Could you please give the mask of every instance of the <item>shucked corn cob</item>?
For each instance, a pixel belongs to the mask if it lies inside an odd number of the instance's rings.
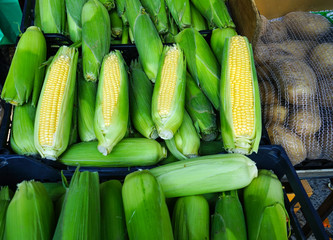
[[[47,70],[43,87],[38,104],[35,121],[34,138],[35,145],[38,151],[43,158],[47,158],[55,160],[67,147],[70,135],[70,129],[72,118],[72,114],[76,76],[76,72],[78,53],[77,49],[71,47],[61,46],[58,51]]]
[[[220,108],[219,100],[219,93],[220,75],[221,69],[219,64],[205,39],[199,32],[192,28],[188,28],[180,32],[175,38],[176,42],[184,52],[186,59],[189,71],[191,75],[211,102],[216,110]]]
[[[103,61],[97,91],[94,125],[95,133],[99,143],[98,150],[105,155],[109,154],[117,143],[125,136],[127,128],[129,115],[128,77],[125,62],[119,50],[116,50],[106,55]]]
[[[84,78],[88,81],[97,81],[101,64],[104,57],[109,51],[110,46],[111,42],[111,31],[110,20],[108,12],[99,0],[89,0],[84,4],[81,15],[82,21],[82,52],[83,66]]]
[[[260,98],[256,72],[254,64],[252,49],[246,37],[238,36],[234,36],[226,40],[223,52],[223,65],[221,77],[221,90],[220,94],[221,98],[221,110],[220,112],[222,137],[225,149],[230,152],[235,152],[245,154],[250,154],[254,151],[257,152],[261,136],[261,115]]]
[[[46,61],[46,41],[40,29],[35,26],[31,26],[22,35],[17,45],[4,86],[1,93],[1,98],[14,105],[21,105],[31,100],[32,105],[36,107],[39,96],[41,87],[42,87],[45,69],[41,64]]]
[[[171,139],[183,121],[185,93],[186,75],[186,63],[182,51],[177,44],[172,46],[165,46],[161,57],[159,70],[154,88],[152,102],[152,118],[156,125],[159,136],[164,139]]]

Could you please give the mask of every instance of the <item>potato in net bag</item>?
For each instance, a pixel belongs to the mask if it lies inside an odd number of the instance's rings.
[[[329,20],[321,15],[307,12],[291,12],[280,18],[268,20],[262,15],[261,28],[254,49],[254,55],[259,82],[264,123],[271,142],[282,146],[285,150],[291,161],[295,165],[302,162],[306,159],[314,160],[319,159],[333,160],[333,27]]]

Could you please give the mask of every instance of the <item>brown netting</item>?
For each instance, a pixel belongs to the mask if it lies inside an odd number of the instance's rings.
[[[327,19],[323,16],[306,12],[291,12],[281,18],[269,20],[262,16],[262,26],[259,37],[254,49],[254,55],[260,88],[263,117],[266,128],[272,144],[278,144],[284,147],[291,161],[295,165],[306,159],[324,159],[333,160],[333,27]]]

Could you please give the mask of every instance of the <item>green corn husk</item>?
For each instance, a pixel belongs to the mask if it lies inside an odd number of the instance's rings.
[[[70,133],[69,142],[69,146],[78,142],[78,87],[76,83],[75,87],[74,96],[74,100],[72,114],[71,128]]]
[[[115,2],[115,0],[99,0],[104,6],[107,10],[108,11],[110,11],[116,7]]]
[[[79,42],[82,40],[82,28],[81,15],[83,7],[87,0],[65,0],[66,6],[67,18],[68,30],[70,38],[74,43]]]
[[[122,20],[124,26],[128,26],[129,25],[127,17],[125,13],[125,1],[127,0],[115,0],[116,2],[116,8],[118,15]]]
[[[72,113],[74,101],[74,95],[76,83],[76,73],[78,54],[78,50],[72,47],[62,46],[57,52],[47,70],[43,86],[39,100],[36,113],[34,129],[34,140],[35,146],[42,158],[46,158],[54,160],[62,153],[65,151],[69,143],[71,129]],[[44,116],[42,112],[42,106],[45,106],[45,111],[50,110],[49,96],[53,95],[55,88],[56,81],[52,81],[53,78],[58,80],[59,72],[56,68],[58,61],[63,61],[65,60],[69,60],[69,69],[66,77],[66,85],[65,85],[62,99],[58,99],[58,104],[60,104],[59,110],[58,125],[54,125],[54,132],[51,144],[43,144],[40,140],[40,135],[39,131],[40,125],[40,120]],[[50,118],[44,121],[47,125],[54,118]],[[60,87],[60,84],[56,85]]]
[[[249,240],[268,239],[277,240],[288,239],[286,219],[289,218],[284,205],[284,199],[282,185],[275,174],[268,170],[259,170],[258,177],[253,180],[249,186],[244,189],[244,209],[247,221],[248,237]]]
[[[141,0],[141,2],[143,6],[150,16],[159,34],[163,34],[168,32],[168,20],[167,16],[165,3],[164,0]]]
[[[191,16],[192,26],[195,30],[199,31],[204,30],[208,30],[208,27],[205,19],[192,3],[190,5],[191,12]]]
[[[38,100],[44,77],[45,69],[41,64],[46,61],[46,42],[44,36],[39,28],[35,26],[31,26],[23,33],[17,45],[10,67],[8,74],[1,93],[1,98],[7,102],[11,103],[13,105],[21,105],[30,101],[33,106],[37,105]]]
[[[66,26],[66,11],[65,0],[39,0],[39,12],[40,16],[41,28],[44,33],[57,33],[64,34]]]
[[[205,1],[199,0],[191,0],[192,3],[198,10],[207,20],[209,22],[210,26],[215,26],[221,28],[226,28],[228,27],[235,28],[235,25],[229,13],[226,5],[224,1],[218,0],[209,0]]]
[[[125,215],[123,206],[122,197],[122,183],[118,180],[110,180],[100,184],[101,211],[101,235],[103,240],[108,240],[117,239],[119,240],[124,239],[128,239],[126,227]]]
[[[16,106],[14,109],[12,124],[10,142],[11,147],[15,153],[22,155],[37,155],[38,152],[34,144],[34,125],[36,109],[35,107],[28,103],[21,106]]]
[[[222,64],[223,52],[224,45],[225,41],[228,37],[236,36],[237,34],[236,30],[233,28],[217,28],[212,31],[210,42],[210,44],[211,48],[214,53],[215,57],[216,57],[220,64]]]
[[[209,211],[209,206],[207,200],[202,196],[199,195],[195,196],[190,196],[178,198],[175,205],[173,212],[172,222],[175,240],[191,239],[194,240],[209,239],[209,220],[210,216]]]
[[[183,53],[179,47],[179,46],[174,44],[173,46],[165,46],[160,61],[160,65],[155,85],[154,86],[152,101],[152,117],[157,129],[159,136],[163,139],[171,139],[176,132],[180,126],[183,120],[184,110],[186,78],[186,62]],[[174,91],[170,93],[168,89],[163,89],[163,85],[165,87],[167,86],[168,78],[172,78],[173,76],[169,70],[162,70],[170,66],[167,64],[171,64],[170,68],[176,68],[175,71],[176,77]],[[175,62],[169,63],[165,61],[168,60],[168,55],[172,53],[172,51],[178,51],[179,53],[178,59],[171,59]],[[170,100],[167,106],[170,106],[166,113],[162,112],[165,110],[160,106],[159,101],[163,102],[163,100]],[[169,94],[174,94],[170,97],[166,96]]]
[[[216,192],[227,191],[242,188],[248,185],[257,175],[258,170],[254,162],[246,156],[239,154],[219,154],[217,155],[203,156],[184,161],[180,161],[168,164],[151,169],[150,172],[157,178],[163,189],[164,193],[167,198],[172,197],[188,196]]]
[[[168,33],[166,33],[163,37],[164,43],[175,43],[175,37],[179,32],[178,27],[175,21],[171,15],[172,14],[168,13],[168,17],[169,29]]]
[[[82,52],[83,66],[84,78],[88,81],[97,81],[102,61],[105,55],[109,52],[111,41],[111,27],[109,15],[106,9],[99,0],[88,0],[83,7],[81,16],[82,20]]]
[[[66,189],[63,185],[62,183],[52,183],[46,182],[48,183],[42,183],[44,186],[48,194],[53,202],[55,202],[59,199],[66,193]]]
[[[186,109],[191,117],[191,118],[198,133],[200,133],[202,140],[207,141],[213,141],[218,136],[218,131],[215,112],[211,103],[204,94],[194,81],[191,75],[187,73],[186,78],[186,84],[185,105]]]
[[[170,144],[169,146],[170,141],[174,141],[177,149],[180,153],[188,158],[198,157],[198,152],[200,145],[200,138],[194,126],[191,118],[185,110],[184,113],[183,121],[180,127],[173,137],[173,139],[167,140],[165,140],[167,146],[174,156],[180,160],[185,159],[181,155],[181,159],[178,158],[178,154],[173,152],[173,148],[170,148]]]
[[[80,239],[85,240],[92,239],[101,240],[100,225],[100,201],[99,178],[98,172],[88,172],[90,171],[81,172],[77,169],[73,175],[63,203],[60,215],[53,238],[53,240],[61,239],[64,240]]]
[[[121,19],[118,15],[117,11],[114,9],[112,9],[109,13],[110,20],[111,26],[111,31],[112,37],[116,38],[120,38],[122,35],[123,27],[123,23]],[[113,40],[112,43],[114,44]]]
[[[141,138],[128,138],[122,140],[116,145],[111,153],[106,156],[102,155],[97,149],[97,142],[84,142],[72,145],[60,158],[61,163],[72,166],[78,165],[82,166],[109,167],[121,167],[144,166],[148,166],[156,164],[167,155],[166,149],[160,145],[157,141],[151,139]]]
[[[157,75],[159,67],[159,60],[163,50],[163,45],[160,37],[152,21],[149,16],[141,5],[139,0],[126,0],[126,5],[131,7],[126,9],[126,12],[131,32],[132,32],[139,56],[140,61],[145,72],[149,79],[154,83]],[[147,47],[147,43],[149,43],[149,47]]]
[[[129,42],[129,26],[123,24],[123,27],[121,39],[121,44],[128,44]]]
[[[24,181],[17,185],[17,189],[13,198],[8,207],[6,216],[5,237],[6,240],[18,240],[16,239],[34,240],[51,239],[53,233],[55,222],[53,206],[52,201],[48,195],[45,188],[42,183],[33,180],[31,181]]]
[[[151,110],[151,106],[153,90],[153,85],[144,72],[141,65],[139,61],[136,60],[131,62],[131,66],[130,67],[131,71],[130,80],[130,88],[129,86],[130,94],[130,115],[134,126],[136,130],[140,132],[144,137],[152,139],[157,139],[158,135],[155,125],[152,119]]]
[[[238,196],[237,190],[222,192],[216,204],[215,209],[212,220],[211,237],[212,240],[232,240],[247,239],[246,227],[244,215],[242,206]]]
[[[128,76],[125,62],[120,51],[116,50],[106,55],[103,61],[97,91],[94,124],[95,133],[99,143],[98,146],[98,150],[105,155],[109,154],[117,143],[125,136],[127,128],[129,116],[129,107],[128,84]],[[107,96],[103,96],[103,89],[107,87],[109,82],[116,88],[114,92],[110,86],[110,92],[105,92],[110,95],[112,90],[114,96],[118,95],[117,101],[111,116],[104,116],[103,111],[103,103],[106,107],[112,103],[106,102]],[[118,61],[119,69],[115,70],[120,72],[119,82],[112,82],[116,79],[108,79],[109,74],[113,74],[106,71],[117,68],[113,65],[113,61]],[[109,117],[111,118],[109,126],[105,119]],[[105,81],[107,85],[103,85]]]
[[[7,210],[11,200],[13,194],[11,190],[7,187],[9,186],[2,186],[0,190],[0,239],[3,240],[4,238],[5,228],[6,216]]]
[[[34,26],[36,26],[41,29],[42,28],[41,24],[40,13],[39,0],[37,0],[35,1],[34,14]]]
[[[89,82],[85,80],[83,76],[82,69],[78,69],[78,75],[77,73],[78,79],[78,133],[81,140],[85,142],[96,140],[96,137],[94,129],[94,121],[95,107],[97,87],[97,83],[93,82]]]
[[[213,104],[214,108],[218,110],[220,106],[219,99],[219,92],[220,78],[221,68],[219,64],[205,39],[199,32],[192,28],[181,31],[175,38],[176,42],[180,45],[180,47],[184,52],[186,58],[189,71],[191,75],[211,102]]]
[[[178,26],[180,30],[191,27],[192,25],[191,18],[190,1],[188,0],[165,0],[165,2],[173,18]]]
[[[66,194],[68,190],[68,188],[66,188],[65,191],[65,193],[60,196],[54,203],[55,219],[59,219],[59,217],[61,213],[62,206],[66,196]]]
[[[233,152],[245,154],[250,154],[253,152],[257,152],[259,147],[261,136],[262,127],[260,95],[257,76],[254,61],[252,49],[251,45],[246,37],[240,36],[235,36],[226,39],[223,54],[223,66],[221,76],[220,92],[221,100],[221,109],[220,113],[222,137],[225,149],[229,152]],[[251,126],[246,120],[248,116],[245,112],[238,116],[235,123],[233,121],[233,111],[247,111],[241,107],[249,104],[248,109],[252,111],[251,119],[253,119],[253,125]],[[236,133],[237,128],[244,128],[245,125],[245,129],[252,127],[252,132],[250,133],[244,130],[243,133]],[[234,91],[235,96],[239,96],[233,101],[230,99],[234,99],[231,95],[231,86],[238,86]],[[252,95],[246,96],[246,95],[252,87]],[[239,69],[231,70],[232,65],[235,68],[242,66]],[[232,44],[233,40],[236,47],[232,48]],[[236,60],[230,58],[235,55]],[[234,125],[238,123],[239,124],[236,129]],[[245,62],[241,62],[243,58]],[[242,58],[237,57],[242,55]],[[246,124],[241,124],[245,122]]]
[[[122,194],[128,234],[130,239],[147,240],[154,240],[158,239],[173,240],[173,235],[171,222],[163,191],[160,185],[154,176],[147,170],[133,172],[127,175],[124,181]]]

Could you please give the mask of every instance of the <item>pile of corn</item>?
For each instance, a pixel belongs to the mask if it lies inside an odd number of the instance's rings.
[[[162,165],[148,171],[136,172],[127,176],[125,180],[121,199],[121,183],[103,183],[99,189],[97,173],[75,173],[69,187],[55,205],[55,214],[42,183],[22,182],[8,208],[6,226],[6,239],[25,239],[30,233],[11,230],[21,228],[20,221],[33,224],[28,229],[35,234],[30,239],[50,238],[55,231],[53,239],[106,239],[109,234],[129,235],[130,239],[188,239],[193,235],[208,240],[209,232],[209,212],[205,198],[198,195],[222,192],[220,201],[231,198],[238,214],[230,219],[236,219],[241,230],[234,230],[235,223],[226,223],[222,212],[227,211],[217,203],[211,237],[219,240],[221,235],[243,234],[233,239],[244,239],[246,228],[236,190],[244,188],[244,205],[248,220],[248,239],[263,238],[274,233],[277,239],[284,239],[287,235],[282,195],[266,201],[272,188],[269,181],[263,184],[262,193],[250,185],[260,180],[255,163],[245,156],[258,151],[261,134],[261,113],[258,86],[251,45],[245,37],[237,35],[233,22],[223,1],[168,1],[128,0],[124,1],[72,0],[60,1],[38,0],[35,9],[35,25],[28,28],[19,41],[1,96],[5,101],[15,105],[10,140],[11,148],[18,154],[38,156],[73,166],[124,167]],[[127,64],[119,50],[109,50],[115,34],[113,25],[115,17],[125,26],[121,36],[126,39],[125,33],[129,28],[140,57]],[[55,56],[46,61],[46,45],[43,33],[65,33],[65,28],[75,43],[71,46],[60,46]],[[213,29],[210,43],[198,32],[197,24],[206,22]],[[226,151],[230,154],[206,155],[214,152],[204,150],[202,146],[215,140],[217,147],[216,152]],[[165,197],[172,199],[179,197],[175,206],[171,224]],[[122,204],[125,213],[112,212]],[[21,198],[27,198],[34,207],[29,208]],[[19,206],[25,207],[29,212],[15,211]],[[122,217],[113,216],[111,221],[109,212],[113,214],[126,214]],[[272,175],[262,170],[264,176]],[[257,211],[259,203],[262,211]],[[194,214],[190,219],[186,214]],[[277,191],[283,191],[279,185]],[[196,214],[201,216],[198,222]],[[16,222],[10,219],[22,219]],[[259,193],[258,197],[251,196]]]
[[[29,240],[44,239],[143,239],[147,240],[166,239],[258,239],[287,239],[287,228],[282,186],[280,182],[274,174],[267,170],[261,170],[257,172],[253,163],[254,169],[253,173],[258,174],[245,188],[232,190],[228,187],[222,187],[217,193],[200,194],[203,186],[208,184],[207,180],[198,186],[183,185],[184,192],[170,189],[166,190],[168,185],[173,185],[174,178],[181,182],[186,179],[181,166],[173,166],[179,170],[170,170],[164,166],[132,173],[127,175],[123,183],[118,180],[110,180],[100,183],[98,172],[75,171],[69,185],[64,177],[63,183],[43,183],[32,180],[19,183],[14,195],[7,186],[0,189],[0,239],[12,240],[21,239]],[[242,161],[251,162],[247,157],[241,155]],[[212,185],[219,186],[216,180]],[[164,176],[171,173],[173,177]],[[224,178],[221,174],[220,178],[221,182]]]

